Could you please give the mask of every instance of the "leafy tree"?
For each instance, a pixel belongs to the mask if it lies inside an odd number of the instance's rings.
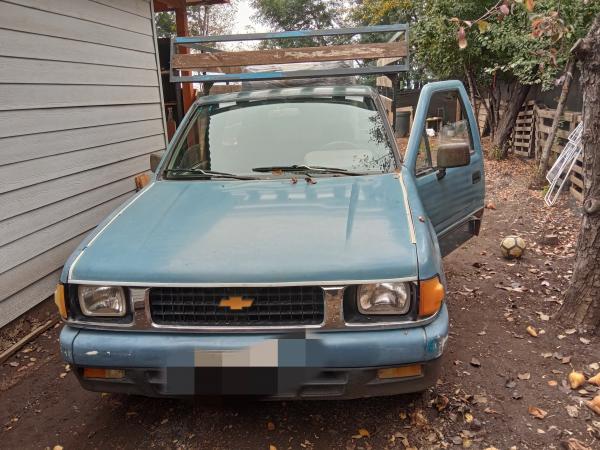
[[[203,35],[206,29],[208,35],[215,35],[231,33],[238,7],[239,0],[231,0],[229,4],[224,5],[204,6],[194,5],[187,8],[188,31],[190,35]],[[156,13],[155,20],[158,37],[171,37],[176,35],[176,28],[175,13],[171,11]]]
[[[471,92],[471,98],[475,99],[475,93],[484,93],[486,99],[483,103],[488,112],[495,152],[498,157],[506,156],[509,138],[515,123],[519,108],[527,96],[532,85],[538,85],[544,90],[552,87],[569,58],[569,50],[576,40],[585,34],[600,5],[596,2],[577,0],[506,0],[493,1],[467,0],[460,2],[445,0],[433,0],[427,3],[415,27],[416,56],[435,78],[458,76],[461,69]]]
[[[251,0],[251,4],[257,11],[255,19],[272,30],[277,31],[302,30],[332,28],[343,26],[345,22],[344,0]],[[265,43],[267,46],[284,47],[297,47],[314,45],[316,40],[319,44],[334,43],[340,43],[344,39],[336,38],[327,38],[288,39],[276,40]]]
[[[416,11],[421,2],[413,0],[362,0],[356,4],[352,11],[352,19],[356,22],[365,25],[374,25],[398,23],[411,22],[416,18]]]
[[[160,12],[155,14],[155,20],[157,35],[160,38],[171,37],[176,35],[176,28],[175,13],[171,11],[166,12]]]

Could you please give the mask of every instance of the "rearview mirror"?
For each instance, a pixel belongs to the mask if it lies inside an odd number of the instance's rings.
[[[441,169],[466,166],[470,165],[470,145],[466,142],[460,142],[456,143],[440,144],[437,151],[437,167]]]
[[[150,168],[153,173],[157,171],[156,170],[164,154],[164,151],[159,151],[161,152],[157,152],[150,154]]]

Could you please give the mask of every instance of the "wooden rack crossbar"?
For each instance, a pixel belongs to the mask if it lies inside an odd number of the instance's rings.
[[[408,70],[408,26],[404,24],[387,25],[352,28],[319,30],[308,30],[284,32],[192,37],[174,37],[171,41],[171,72],[170,77],[172,82],[227,82],[288,79],[312,77],[333,77],[342,76],[396,74]],[[211,46],[216,43],[254,40],[263,41],[278,39],[292,39],[347,35],[351,36],[371,33],[395,33],[387,43],[358,43],[354,44],[244,51],[222,51]],[[377,60],[379,65],[366,64],[360,67],[342,67],[325,69],[289,70],[245,71],[245,67],[298,63],[312,63],[351,60]],[[178,53],[181,47],[196,49],[202,53]]]

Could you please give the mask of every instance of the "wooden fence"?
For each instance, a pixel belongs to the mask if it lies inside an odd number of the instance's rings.
[[[513,153],[523,157],[539,158],[546,143],[551,129],[555,111],[544,106],[536,105],[534,101],[528,101],[521,109],[518,116],[516,125],[511,138],[511,146]],[[581,112],[565,111],[562,116],[552,149],[550,164],[554,162],[565,146],[569,136],[581,120]],[[582,201],[583,197],[583,164],[581,156],[576,162],[570,177],[571,184],[570,192],[577,200]]]

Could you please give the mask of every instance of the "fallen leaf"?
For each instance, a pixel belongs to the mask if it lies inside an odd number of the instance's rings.
[[[579,338],[580,342],[581,342],[585,345],[591,344],[590,343],[591,341],[590,340],[583,337],[581,337]]]
[[[358,430],[358,434],[353,436],[351,436],[355,439],[360,439],[364,437],[370,437],[370,434],[367,429],[361,428],[359,429]]]
[[[556,387],[558,385],[557,381],[553,380],[549,380],[547,383],[548,385],[552,387]]]
[[[417,410],[412,414],[411,415],[411,420],[412,424],[413,424],[420,428],[423,428],[428,425],[428,421],[426,417],[421,410]]]
[[[566,356],[562,358],[561,361],[562,364],[569,364],[571,361],[572,357],[570,356]]]
[[[566,443],[564,441],[563,443],[566,449],[567,450],[593,450],[580,441],[574,438],[570,438]]]
[[[472,423],[474,419],[473,415],[469,413],[465,413],[464,417],[466,422],[468,423]]]
[[[442,395],[438,395],[435,401],[435,405],[438,410],[439,411],[440,411],[444,410],[447,406],[449,402],[449,400],[446,396]]]
[[[588,382],[597,386],[600,386],[600,372],[594,376],[588,379]]]
[[[526,329],[527,333],[531,335],[533,337],[537,337],[538,335],[537,331],[536,330],[533,326],[529,325]]]
[[[584,384],[585,380],[585,376],[584,374],[580,372],[573,371],[569,373],[568,378],[569,384],[572,390],[573,389],[577,389]]]
[[[566,335],[571,335],[577,332],[577,330],[575,329],[568,329],[564,331]]]
[[[517,375],[520,380],[529,380],[531,377],[530,373],[521,373]]]
[[[535,406],[529,406],[528,410],[529,414],[539,419],[543,419],[547,416],[548,412],[544,410]]]
[[[479,367],[481,366],[481,362],[477,358],[473,357],[470,362],[471,365],[475,367]]]
[[[593,411],[597,414],[600,415],[600,395],[598,395],[589,401],[586,401],[586,406],[587,406]]]
[[[66,377],[67,375],[67,373],[65,372],[61,373],[59,374],[61,375],[59,375],[61,379]]]

